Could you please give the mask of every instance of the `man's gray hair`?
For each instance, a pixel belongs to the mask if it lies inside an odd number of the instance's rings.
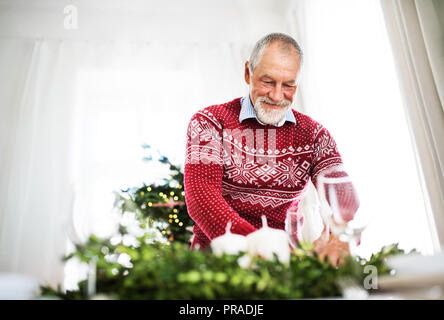
[[[251,73],[252,73],[262,57],[263,53],[269,44],[276,41],[280,43],[284,49],[288,50],[291,46],[296,50],[299,56],[302,64],[303,54],[301,48],[297,42],[290,36],[283,33],[270,33],[262,38],[258,41],[256,43],[251,54],[249,61],[249,69]]]

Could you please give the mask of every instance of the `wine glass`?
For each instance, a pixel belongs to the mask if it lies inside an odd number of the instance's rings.
[[[287,214],[285,222],[285,231],[286,231],[288,235],[289,241],[292,247],[295,248],[299,247],[300,232],[302,228],[303,218],[303,216],[301,212],[300,207],[294,206],[296,207],[291,207],[287,212]]]
[[[321,205],[321,215],[326,225],[341,241],[348,242],[351,256],[355,256],[357,247],[360,241],[361,235],[363,231],[368,223],[368,217],[358,210],[359,206],[359,199],[352,182],[349,176],[345,176],[339,172],[320,176],[318,179],[318,188]]]

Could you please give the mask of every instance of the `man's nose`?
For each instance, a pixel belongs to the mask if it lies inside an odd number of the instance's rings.
[[[284,99],[282,87],[280,84],[276,84],[270,92],[269,94],[269,98],[273,100],[276,103],[278,103]]]

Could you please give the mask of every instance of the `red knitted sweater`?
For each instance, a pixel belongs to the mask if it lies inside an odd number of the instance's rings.
[[[334,140],[324,127],[306,115],[292,109],[297,123],[287,122],[280,127],[260,124],[256,119],[247,119],[239,123],[239,116],[241,108],[240,97],[224,104],[210,106],[199,111],[193,115],[188,126],[185,168],[185,198],[190,217],[195,221],[192,248],[198,244],[202,249],[208,246],[212,239],[225,233],[227,222],[232,221],[231,232],[246,235],[261,227],[261,216],[266,215],[269,227],[284,229],[286,214],[289,207],[298,205],[310,179],[316,184],[316,177],[323,171],[339,165],[342,161]]]

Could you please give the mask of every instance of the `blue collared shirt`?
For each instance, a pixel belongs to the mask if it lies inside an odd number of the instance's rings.
[[[240,103],[241,101],[241,109],[239,117],[239,121],[240,123],[244,120],[249,118],[253,118],[257,120],[260,124],[265,125],[258,119],[257,118],[254,109],[251,102],[250,96],[246,97],[242,97]],[[285,118],[280,122],[278,124],[274,124],[274,126],[279,127],[283,125],[286,121],[290,121],[291,122],[296,123],[296,120],[293,113],[291,109],[291,108],[287,110]]]

